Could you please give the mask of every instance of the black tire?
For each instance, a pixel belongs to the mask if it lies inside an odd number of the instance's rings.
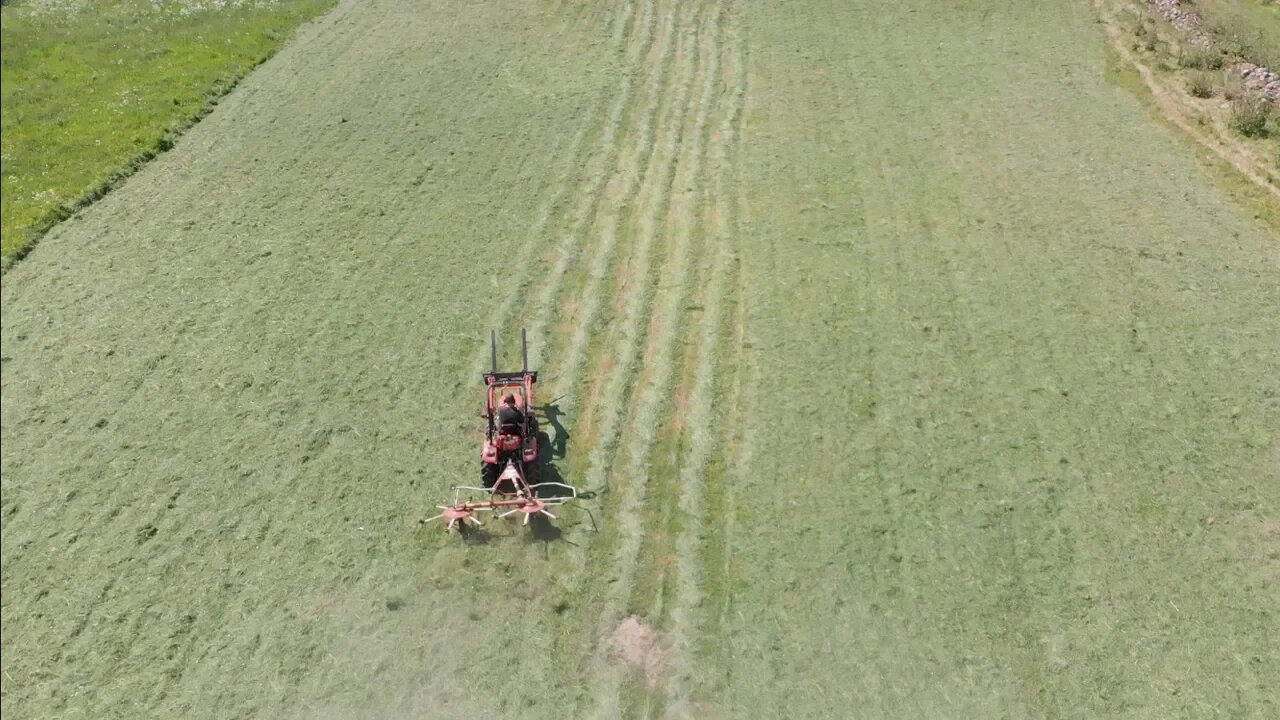
[[[497,481],[500,473],[497,464],[482,463],[481,473],[482,487],[487,489],[491,489]]]
[[[531,486],[542,482],[543,473],[542,468],[540,463],[535,462],[524,465],[524,473],[526,481]],[[539,495],[540,489],[533,490],[535,496]]]

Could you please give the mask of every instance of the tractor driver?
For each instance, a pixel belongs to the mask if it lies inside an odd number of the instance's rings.
[[[517,406],[515,397],[511,394],[507,394],[503,397],[502,404],[499,410],[499,425],[503,428],[511,428],[517,432],[524,419],[523,413]]]

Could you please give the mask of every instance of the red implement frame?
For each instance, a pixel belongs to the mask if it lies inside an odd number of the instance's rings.
[[[485,482],[488,487],[454,486],[452,505],[437,505],[441,513],[422,522],[447,519],[446,530],[467,528],[467,522],[479,527],[482,523],[475,516],[481,512],[490,512],[501,518],[521,512],[526,526],[532,516],[541,514],[556,519],[546,508],[562,505],[577,498],[577,490],[573,486],[557,482],[529,482],[526,469],[535,468],[538,460],[537,427],[533,399],[533,386],[537,380],[537,372],[529,370],[526,333],[521,330],[523,369],[518,372],[504,372],[497,369],[496,333],[491,330],[491,371],[482,375],[486,386],[484,417],[487,422],[485,440],[482,449],[482,465],[486,470]],[[512,391],[518,393],[517,404],[523,415],[519,428],[518,441],[508,433],[503,433],[497,424],[500,396]],[[554,490],[563,491],[553,495],[547,495]]]
[[[523,524],[527,525],[531,516],[540,514],[557,519],[547,508],[561,505],[577,498],[577,490],[573,486],[556,482],[528,483],[515,461],[511,459],[493,487],[489,489],[471,486],[454,486],[453,505],[437,505],[441,513],[422,522],[429,522],[443,518],[447,520],[446,531],[458,527],[461,531],[469,522],[479,527],[483,524],[474,516],[480,512],[492,512],[500,519],[518,512],[524,514]],[[559,488],[569,494],[550,497],[539,497],[541,488]],[[487,500],[463,500],[463,493],[487,496]],[[505,486],[515,488],[511,491],[500,489]]]

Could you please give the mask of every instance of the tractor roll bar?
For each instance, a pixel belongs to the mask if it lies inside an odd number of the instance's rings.
[[[537,382],[538,372],[529,370],[528,346],[527,341],[527,332],[523,327],[521,331],[522,351],[522,371],[499,371],[496,344],[496,330],[491,330],[491,371],[482,374],[486,383],[491,385],[496,382],[522,380],[526,377],[531,378],[532,382]]]

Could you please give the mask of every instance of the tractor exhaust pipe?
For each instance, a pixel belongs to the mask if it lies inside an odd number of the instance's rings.
[[[492,371],[495,375],[498,371],[497,355],[496,344],[496,331],[491,329],[491,361]]]
[[[522,327],[521,331],[522,345],[523,372],[527,373],[529,369],[528,354],[526,330]]]

